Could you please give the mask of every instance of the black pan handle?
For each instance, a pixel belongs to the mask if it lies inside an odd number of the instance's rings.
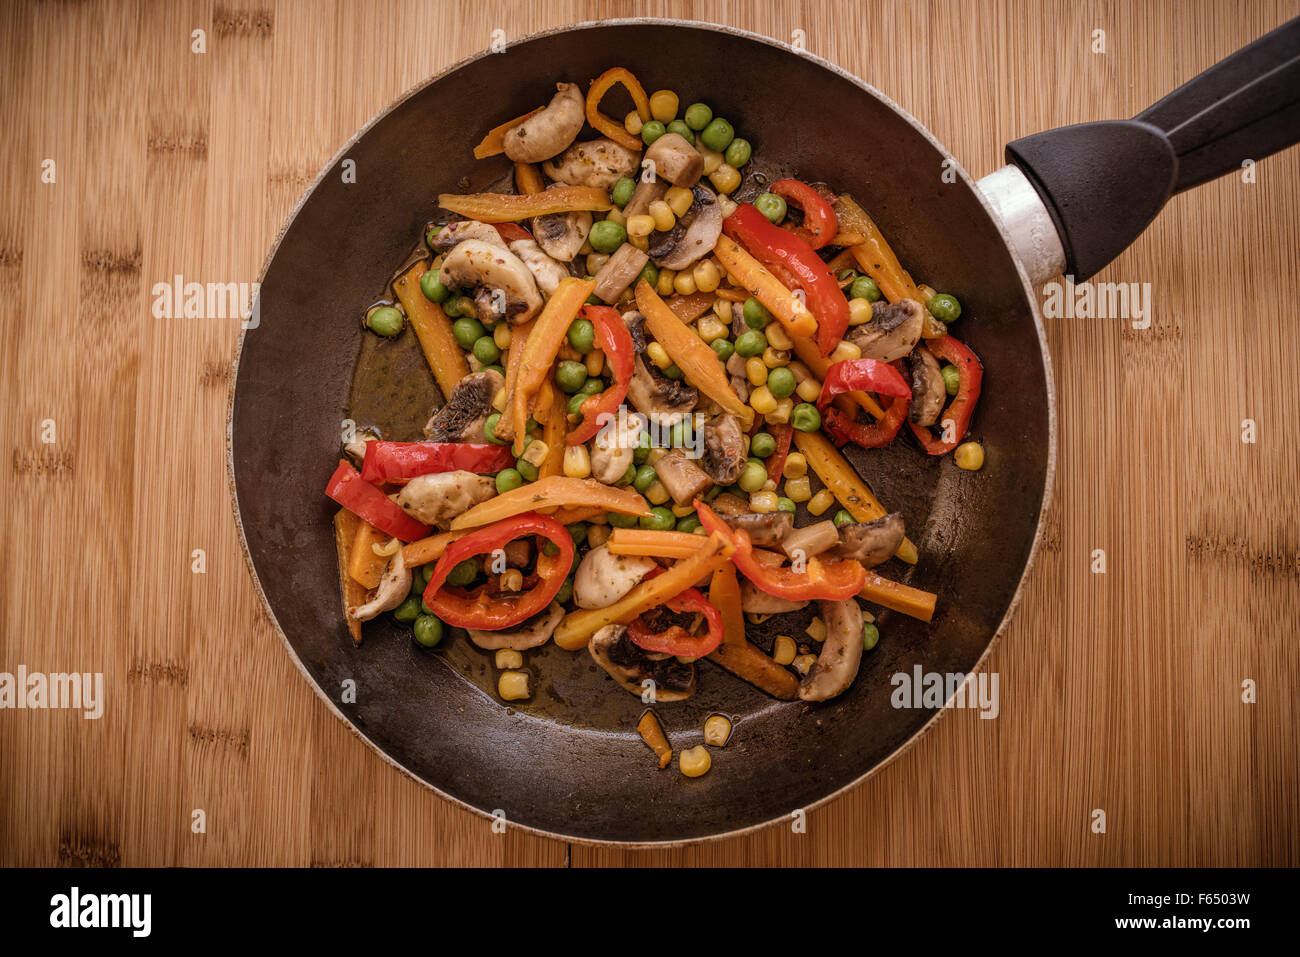
[[[1054,223],[1064,251],[1065,271],[1080,280],[1093,276],[1133,242],[1172,195],[1231,172],[1300,141],[1300,18],[1295,18],[1216,64],[1131,120],[1084,123],[1020,138],[1006,146],[1007,160],[1019,168],[1038,193]]]

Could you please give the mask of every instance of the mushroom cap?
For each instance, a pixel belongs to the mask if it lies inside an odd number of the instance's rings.
[[[652,657],[631,641],[623,625],[607,625],[593,634],[588,644],[588,650],[594,660],[624,689],[639,697],[645,692],[642,683],[648,679],[654,682],[654,700],[658,702],[680,701],[690,697],[696,691],[696,671],[694,663],[685,664],[672,657]]]

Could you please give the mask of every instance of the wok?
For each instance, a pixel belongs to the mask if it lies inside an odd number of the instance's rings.
[[[1120,252],[1173,193],[1277,150],[1297,138],[1297,21],[1288,24],[1207,72],[1134,120],[1070,127],[1018,141],[1007,149],[1012,164],[977,185],[959,169],[941,177],[948,152],[899,106],[834,65],[753,34],[696,23],[623,19],[547,31],[472,57],[409,93],[346,143],[300,201],[271,252],[261,282],[257,319],[242,336],[229,417],[229,467],[236,514],[255,582],[294,660],[333,711],[385,758],[450,800],[521,827],[568,839],[651,844],[711,838],[757,827],[819,804],[872,773],[923,734],[940,710],[892,707],[890,677],[899,672],[971,673],[979,667],[1014,608],[1033,557],[1052,479],[1055,443],[1052,377],[1033,284],[1064,271],[1085,279]],[[505,157],[474,161],[471,148],[486,129],[550,100],[557,78],[585,84],[612,64],[629,67],[649,90],[672,85],[687,103],[704,99],[755,144],[754,170],[822,182],[852,194],[874,217],[911,273],[937,289],[956,292],[965,307],[959,335],[983,359],[986,387],[972,427],[988,458],[978,474],[924,455],[910,438],[869,453],[850,447],[848,456],[885,504],[902,511],[923,558],[913,570],[892,562],[883,571],[941,595],[932,625],[884,612],[881,640],[847,694],[821,705],[777,701],[714,666],[701,664],[699,692],[687,702],[658,707],[676,749],[701,744],[703,718],[716,711],[732,716],[736,730],[702,779],[659,770],[633,727],[644,705],[612,684],[587,656],[550,647],[530,660],[540,686],[536,700],[511,707],[496,699],[491,658],[457,636],[426,652],[386,616],[367,625],[364,644],[353,647],[340,612],[330,504],[321,491],[338,458],[342,420],[383,425],[390,438],[414,438],[438,395],[417,348],[364,334],[359,319],[435,216],[438,191],[483,190],[510,170]],[[772,640],[771,624],[751,631],[760,644]],[[355,702],[342,695],[348,678],[356,684]],[[799,109],[794,104],[831,104],[837,110]],[[340,175],[353,163],[355,183]]]

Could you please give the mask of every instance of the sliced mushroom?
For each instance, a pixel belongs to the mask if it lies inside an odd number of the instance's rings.
[[[793,529],[793,516],[788,512],[778,510],[770,513],[758,513],[750,512],[734,515],[721,515],[722,520],[733,529],[742,529],[747,532],[753,544],[761,546],[780,544]]]
[[[596,283],[594,294],[606,303],[615,303],[636,279],[649,261],[649,255],[626,241],[610,257],[605,264],[595,276]]]
[[[445,257],[439,273],[439,281],[450,289],[479,289],[485,294],[490,306],[490,312],[504,317],[513,325],[533,319],[541,310],[543,302],[532,274],[522,261],[506,247],[493,245],[477,239],[468,239],[458,244]]]
[[[909,360],[911,376],[912,401],[908,418],[916,425],[926,427],[933,425],[937,420],[942,409],[946,395],[946,388],[937,359],[923,346],[919,346],[912,354]]]
[[[682,449],[673,449],[661,458],[654,467],[659,481],[672,498],[675,504],[681,506],[689,504],[714,484],[712,479],[691,460]]]
[[[504,135],[504,152],[513,162],[536,163],[548,159],[562,152],[574,141],[585,121],[585,99],[577,85],[561,82],[556,84],[557,92],[547,107],[511,129]]]
[[[505,378],[494,370],[484,370],[465,377],[454,387],[444,406],[436,411],[424,428],[425,437],[434,442],[457,443],[481,443],[485,441],[484,428],[487,418],[494,411],[492,403],[498,393],[505,385]]]
[[[879,301],[872,305],[872,317],[868,322],[850,328],[846,338],[860,349],[862,357],[890,363],[905,356],[918,344],[923,331],[925,310],[917,300],[905,299],[895,304],[889,304]]]
[[[734,484],[740,477],[746,462],[746,450],[745,435],[736,417],[730,414],[722,414],[713,417],[706,422],[701,431],[704,449],[700,461],[700,468],[717,484],[727,486]]]
[[[444,525],[473,506],[487,500],[496,494],[495,480],[490,476],[481,476],[469,471],[460,470],[450,472],[424,475],[410,480],[396,496],[396,503],[416,520],[429,525]]]
[[[839,543],[833,552],[837,557],[856,560],[868,568],[879,565],[893,556],[902,542],[905,532],[904,523],[901,513],[895,512],[866,523],[848,524],[839,529]]]
[[[793,601],[769,594],[756,587],[750,580],[744,579],[741,584],[741,590],[742,612],[749,614],[771,615],[800,610],[808,605],[809,601]]]
[[[676,133],[667,133],[658,137],[646,151],[642,166],[652,166],[654,176],[677,186],[689,188],[695,186],[703,173],[704,157],[692,144]]]
[[[580,563],[575,574],[573,590],[575,603],[581,608],[593,609],[607,607],[622,598],[658,565],[653,559],[647,557],[615,555],[604,544],[588,551]]]
[[[534,239],[545,253],[555,260],[562,262],[571,262],[585,242],[593,224],[592,213],[585,211],[564,212],[535,217],[532,221]]]
[[[641,422],[638,416],[622,416],[601,428],[592,444],[590,455],[591,477],[607,485],[612,485],[618,482],[632,465],[641,430]]]
[[[504,247],[507,245],[494,226],[475,220],[464,220],[449,223],[442,227],[434,237],[432,246],[435,251],[444,253],[448,252],[460,243],[469,239],[475,239],[493,245]]]
[[[550,179],[569,185],[596,187],[609,191],[620,178],[633,176],[638,166],[639,153],[605,138],[573,144],[559,156],[542,164],[543,171]]]
[[[634,310],[622,315],[633,341],[635,358],[633,377],[626,396],[637,410],[647,416],[653,416],[653,420],[660,428],[669,428],[687,416],[697,405],[699,398],[697,390],[680,380],[670,378],[644,358],[649,341],[644,329],[644,316]]]
[[[698,184],[693,187],[693,201],[687,211],[668,232],[654,235],[649,251],[651,257],[660,268],[680,270],[712,252],[721,234],[723,218],[716,194],[706,186]]]
[[[664,197],[671,184],[666,180],[657,176],[649,178],[640,177],[632,196],[624,207],[623,212],[626,217],[647,213],[651,203]]]
[[[344,451],[358,466],[363,463],[367,445],[371,442],[380,440],[380,436],[369,430],[357,430],[354,434],[352,439],[344,445]]]
[[[800,683],[799,698],[806,701],[825,701],[838,695],[848,688],[857,674],[863,652],[863,618],[861,609],[856,600],[851,598],[845,601],[819,601],[819,611],[827,629],[827,634],[817,661]]]
[[[685,700],[693,694],[696,688],[696,673],[694,664],[683,664],[674,657],[651,656],[633,643],[627,635],[627,629],[621,625],[608,625],[597,631],[589,640],[588,649],[593,659],[624,689],[639,697],[649,689],[642,682],[653,681],[654,700],[661,703]]]
[[[716,497],[710,505],[719,516],[735,516],[749,513],[750,509],[747,500],[729,492],[724,492]]]
[[[563,607],[554,601],[545,609],[509,631],[484,631],[473,629],[466,629],[471,641],[480,649],[492,651],[500,649],[525,650],[540,646],[548,641],[564,615]]]
[[[393,555],[388,564],[377,588],[369,601],[351,611],[351,616],[358,621],[371,620],[379,614],[396,608],[403,602],[409,593],[412,581],[411,569],[405,564],[403,551],[399,548]]]
[[[793,559],[801,552],[804,559],[816,556],[838,545],[840,541],[839,531],[832,521],[826,520],[793,530],[784,536],[781,545],[786,554]]]
[[[570,276],[569,270],[561,263],[547,255],[535,240],[514,240],[508,247],[524,264],[532,275],[541,293],[548,297],[553,294],[562,280]]]

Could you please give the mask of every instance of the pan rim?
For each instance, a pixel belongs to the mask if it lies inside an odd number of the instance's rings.
[[[928,735],[951,709],[951,703],[980,672],[1010,626],[1038,556],[1053,495],[1057,452],[1057,418],[1055,384],[1045,327],[1031,281],[1005,227],[985,195],[958,160],[924,125],[886,94],[835,63],[779,40],[729,25],[680,18],[634,17],[583,21],[546,28],[508,41],[513,46],[560,34],[607,27],[638,26],[665,26],[721,33],[770,46],[808,60],[847,81],[886,105],[950,161],[961,182],[975,197],[998,232],[1017,272],[1038,340],[1044,376],[1048,418],[1048,444],[1043,493],[1030,548],[1013,593],[993,635],[961,685],[925,723],[881,760],[855,779],[800,808],[806,812],[820,808],[877,775]],[[498,820],[489,813],[447,792],[400,763],[348,719],[309,672],[284,631],[264,591],[247,542],[235,479],[233,452],[233,419],[240,361],[248,328],[242,324],[232,359],[226,418],[226,479],[239,545],[260,603],[293,664],[334,717],[384,761],[437,796],[488,821]],[[258,272],[259,289],[289,229],[330,170],[383,118],[432,84],[494,53],[490,48],[481,50],[414,84],[374,114],[341,145],[311,181],[286,215]],[[542,838],[590,846],[606,846],[624,849],[667,849],[715,842],[752,834],[788,819],[783,813],[763,821],[696,837],[648,841],[628,841],[583,837],[510,821],[509,826]]]

